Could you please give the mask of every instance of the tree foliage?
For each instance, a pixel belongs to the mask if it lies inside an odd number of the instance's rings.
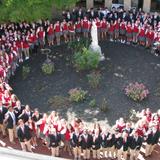
[[[3,0],[0,5],[0,22],[6,22],[11,21],[11,22],[30,21],[35,21],[39,19],[50,19],[52,16],[52,9],[55,8],[61,10],[70,6],[73,6],[76,2],[76,0]]]

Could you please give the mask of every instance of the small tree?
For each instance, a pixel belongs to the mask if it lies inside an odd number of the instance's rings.
[[[89,84],[92,88],[97,88],[99,86],[101,78],[101,76],[100,72],[92,71],[94,72],[92,72],[89,74],[87,76]]]
[[[104,98],[103,99],[100,105],[100,109],[103,113],[104,112],[108,111],[109,108],[107,100]]]
[[[22,77],[24,81],[28,76],[30,72],[30,67],[28,66],[23,66],[22,71]]]
[[[77,52],[75,53],[73,58],[74,60],[74,64],[77,70],[81,70],[94,69],[98,67],[99,61],[100,57],[99,59],[99,54],[95,52],[93,52],[86,48],[83,48],[82,51]]]

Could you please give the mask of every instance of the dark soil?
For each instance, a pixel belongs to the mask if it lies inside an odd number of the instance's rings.
[[[100,44],[105,55],[106,60],[100,63],[98,70],[101,72],[102,76],[101,84],[98,89],[93,89],[89,86],[86,75],[91,72],[88,71],[84,72],[76,72],[76,71],[71,62],[72,52],[68,49],[66,45],[61,46],[52,48],[52,53],[55,64],[56,69],[54,74],[50,76],[43,75],[41,71],[41,65],[46,60],[46,56],[40,53],[37,55],[33,55],[32,59],[22,65],[29,65],[31,68],[31,72],[26,80],[22,80],[22,66],[18,69],[15,76],[11,79],[10,84],[14,89],[14,93],[19,97],[23,104],[29,104],[33,108],[38,107],[41,112],[45,112],[53,110],[57,110],[61,112],[62,116],[66,118],[70,118],[67,116],[73,115],[84,119],[89,122],[95,120],[108,120],[109,124],[111,125],[115,123],[115,120],[122,116],[123,117],[127,118],[129,114],[129,109],[134,109],[140,112],[143,108],[150,107],[155,112],[159,107],[160,102],[160,98],[158,94],[160,94],[160,58],[153,55],[147,50],[145,48],[138,46],[139,47],[124,45],[125,44],[114,43],[106,41],[101,43]],[[83,89],[88,91],[89,95],[83,103],[75,104],[72,103],[70,106],[60,108],[51,107],[47,102],[50,98],[56,95],[68,96],[68,91],[72,88],[76,87],[80,87]],[[149,97],[143,101],[139,103],[133,101],[127,97],[124,93],[124,89],[127,84],[135,81],[144,83],[150,91]],[[94,108],[89,107],[89,101],[95,98],[98,105],[100,104],[103,98],[106,98],[108,105],[108,110],[106,113],[99,111],[98,107]]]

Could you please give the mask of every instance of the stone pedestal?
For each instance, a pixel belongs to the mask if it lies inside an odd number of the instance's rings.
[[[89,9],[94,7],[94,0],[86,0],[86,8]]]
[[[112,4],[112,0],[105,0],[105,7],[108,7],[106,8],[111,9]]]
[[[98,45],[93,45],[92,42],[89,48],[92,52],[98,53],[100,57],[99,58],[100,61],[104,61],[105,59],[104,54],[102,54],[101,47],[97,44]]]
[[[148,12],[150,12],[151,2],[151,0],[144,0],[143,5],[143,11]]]
[[[125,10],[129,10],[131,7],[131,0],[124,0],[124,8]]]

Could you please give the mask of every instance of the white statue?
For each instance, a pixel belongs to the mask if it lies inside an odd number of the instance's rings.
[[[91,49],[94,53],[95,52],[99,53],[100,57],[100,61],[104,60],[105,58],[103,54],[102,53],[101,48],[98,44],[98,36],[97,27],[95,21],[93,21],[92,24],[91,31],[91,35],[92,41],[90,47],[90,51]]]
[[[97,35],[98,31],[97,33],[97,27],[95,21],[92,22],[91,35],[92,41],[91,45],[98,45],[98,33]]]

